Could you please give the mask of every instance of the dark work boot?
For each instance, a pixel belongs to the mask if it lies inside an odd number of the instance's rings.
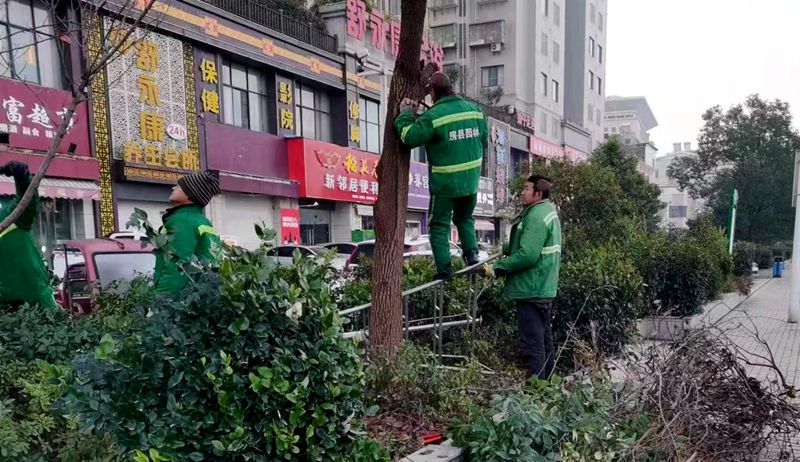
[[[479,263],[478,250],[474,249],[472,250],[464,251],[463,257],[468,267],[469,266],[473,266]]]
[[[448,265],[444,271],[439,272],[434,275],[433,279],[434,281],[439,280],[449,281],[453,276],[454,272],[452,266]]]

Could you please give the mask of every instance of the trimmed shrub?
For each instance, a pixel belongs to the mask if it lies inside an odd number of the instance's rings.
[[[279,268],[263,249],[253,252],[231,247],[222,254],[218,268],[186,267],[192,282],[177,300],[161,299],[150,308],[148,317],[137,319],[128,335],[105,335],[94,353],[75,360],[75,373],[67,376],[70,386],[63,401],[65,408],[77,414],[81,422],[96,434],[110,434],[121,453],[135,454],[137,460],[277,460],[338,461],[353,460],[353,451],[364,446],[356,434],[366,410],[361,398],[363,375],[361,361],[353,344],[341,338],[341,321],[326,282],[326,267],[296,256],[293,266]]]

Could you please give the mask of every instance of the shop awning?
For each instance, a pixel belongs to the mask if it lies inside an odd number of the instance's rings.
[[[495,227],[493,223],[489,221],[485,220],[475,220],[475,228],[476,230],[485,231],[494,231]]]
[[[99,190],[97,184],[91,181],[66,179],[44,178],[40,184],[39,189],[40,196],[52,198],[75,199],[85,199],[100,200]],[[14,181],[12,177],[4,176],[0,176],[0,195],[15,195],[15,190]]]

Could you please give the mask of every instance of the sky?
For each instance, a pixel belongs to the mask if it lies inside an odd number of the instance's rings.
[[[672,142],[691,142],[695,149],[704,111],[717,104],[725,108],[744,101],[748,95],[756,93],[767,99],[780,99],[789,103],[796,128],[800,125],[800,6],[800,0],[608,0],[606,96],[645,96],[659,125],[649,132],[661,156],[672,151]]]

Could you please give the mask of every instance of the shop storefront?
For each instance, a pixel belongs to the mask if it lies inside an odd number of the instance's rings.
[[[97,185],[98,171],[97,162],[91,155],[86,105],[81,104],[71,120],[68,132],[57,149],[57,153],[39,187],[40,203],[39,211],[33,230],[35,235],[47,254],[56,246],[72,239],[94,238],[95,234],[95,204],[100,198]],[[68,92],[0,78],[0,166],[12,160],[26,163],[33,174],[38,171],[57,131],[71,99]],[[14,180],[7,176],[0,176],[0,208],[10,207],[16,193]]]
[[[378,184],[376,170],[380,157],[367,152],[302,138],[287,139],[289,162],[289,177],[299,184],[301,237],[304,244],[316,244],[326,242],[359,241],[374,236],[374,211],[372,206],[378,198]],[[406,235],[410,238],[424,234],[427,230],[425,212],[429,202],[427,168],[426,164],[412,163],[409,181],[409,210],[407,214]]]
[[[492,247],[497,245],[497,236],[495,228],[494,209],[494,183],[491,178],[481,177],[479,181],[479,187],[476,206],[473,214],[475,218],[475,226],[478,239],[479,245],[486,247]]]

